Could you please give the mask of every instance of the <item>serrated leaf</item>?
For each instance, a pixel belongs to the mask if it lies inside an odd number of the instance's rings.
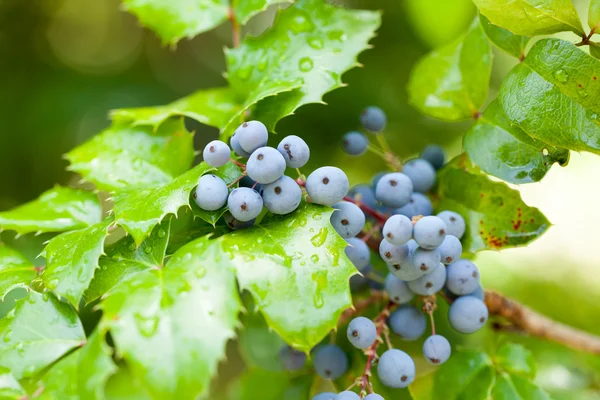
[[[79,363],[79,351],[75,351],[59,361],[45,374],[38,390],[39,395],[33,398],[37,400],[81,400],[78,394],[77,378]]]
[[[409,102],[426,115],[443,120],[454,121],[472,117],[477,114],[487,97],[493,56],[491,46],[477,18],[476,18],[465,35],[446,45],[429,53],[415,66],[411,74],[408,86]]]
[[[493,24],[505,28],[518,35],[532,36],[555,33],[563,31],[572,31],[579,35],[583,35],[583,27],[571,0],[474,0],[481,13],[487,17]]]
[[[557,39],[542,39],[536,43],[522,63],[514,68],[505,79],[499,93],[499,100],[505,114],[511,122],[515,124],[530,136],[557,147],[573,150],[582,150],[600,154],[600,101],[600,85],[597,80],[600,75],[600,61],[591,57],[569,42]]]
[[[240,288],[248,290],[271,328],[292,346],[307,352],[335,327],[342,311],[352,305],[349,290],[349,278],[357,272],[344,253],[346,243],[331,226],[329,221],[332,209],[304,203],[294,212],[288,215],[265,218],[259,225],[222,236],[217,240],[236,270]]]
[[[0,399],[7,400],[19,400],[27,398],[27,394],[20,384],[15,378],[12,374],[9,369],[0,367]]]
[[[109,377],[115,373],[117,368],[112,359],[110,347],[105,342],[105,333],[96,329],[88,339],[87,343],[82,349],[78,351],[79,355],[77,377],[77,385],[79,397],[86,400],[101,400],[105,398],[104,389]]]
[[[505,29],[491,23],[484,15],[480,14],[480,22],[483,29],[487,36],[491,41],[495,45],[509,54],[519,59],[523,59],[525,56],[525,49],[531,38],[526,36],[516,35]]]
[[[536,372],[536,363],[532,353],[523,346],[518,344],[508,343],[499,348],[493,358],[494,358],[495,367],[511,374],[521,375],[527,378],[534,379]]]
[[[258,13],[267,9],[271,5],[280,3],[285,2],[294,1],[292,0],[234,0],[232,1],[236,16],[237,19],[240,24],[244,24],[254,15]]]
[[[106,256],[100,258],[99,263],[100,267],[97,271],[93,279],[84,295],[86,302],[89,303],[107,293],[120,282],[139,272],[149,269],[162,268],[166,249],[170,237],[169,233],[171,221],[170,218],[154,228],[150,236],[145,239],[139,247],[136,247],[134,239],[130,236],[125,237],[105,248]]]
[[[589,27],[597,33],[600,32],[599,27],[600,29],[600,0],[590,0],[588,16],[588,23]]]
[[[524,245],[536,239],[546,231],[551,224],[537,208],[531,207],[524,203],[517,191],[500,182],[495,182],[491,180],[472,165],[465,155],[461,155],[450,162],[438,175],[438,181],[437,194],[440,199],[438,210],[453,210],[464,216],[467,226],[465,235],[462,239],[464,251],[473,253],[479,251],[489,249],[500,249]]]
[[[99,266],[98,261],[104,250],[104,243],[110,226],[113,222],[113,218],[108,218],[104,221],[81,230],[66,232],[51,239],[42,254],[46,259],[46,265],[41,278],[47,288],[51,290],[57,295],[66,298],[77,308],[80,299],[92,280],[96,270]]]
[[[496,377],[492,393],[492,398],[495,400],[550,400],[550,397],[542,390],[532,382],[524,378],[517,375],[511,375],[507,373],[498,373]]]
[[[36,269],[28,259],[24,255],[0,242],[0,301],[3,301],[7,293],[8,293],[16,287],[24,286],[30,283],[37,275]]]
[[[233,272],[219,261],[224,256],[211,247],[209,237],[203,237],[183,247],[173,255],[166,267],[140,272],[123,281],[112,290],[101,305],[104,312],[101,325],[109,327],[119,355],[126,360],[132,371],[156,399],[175,398],[193,399],[205,392],[218,363],[224,356],[226,342],[234,336],[241,305]]]
[[[360,52],[368,47],[368,43],[380,23],[380,14],[376,12],[344,9],[332,6],[321,0],[300,0],[290,7],[280,12],[272,28],[260,36],[245,38],[240,47],[227,51],[228,79],[232,87],[241,98],[245,98],[273,79],[296,84],[299,80],[304,83],[302,87],[275,97],[270,97],[257,105],[252,115],[254,119],[260,120],[272,130],[278,120],[291,113],[299,107],[308,103],[322,102],[321,98],[325,93],[342,86],[341,75],[357,64],[356,58]]]
[[[60,302],[55,296],[30,291],[25,299],[19,300],[15,308],[5,318],[0,321],[0,334],[3,338],[0,342],[0,366],[9,368],[17,379],[31,377],[75,347],[80,346],[85,340],[85,335],[80,320],[74,309],[68,304]]]
[[[190,201],[191,208],[194,216],[210,224],[214,227],[219,219],[225,214],[228,209],[226,205],[220,209],[215,211],[207,211],[200,208],[194,201]],[[223,179],[228,186],[240,178],[242,173],[238,167],[232,163],[227,163],[226,165],[219,168],[212,173]]]
[[[512,125],[505,116],[498,102],[494,100],[486,109],[483,114],[465,135],[463,139],[463,146],[472,161],[486,172],[511,183],[521,184],[540,181],[555,162],[565,166],[569,159],[569,150],[554,147],[529,136],[516,126]]]
[[[454,352],[448,361],[441,366],[436,373],[434,380],[433,399],[441,399],[454,400],[458,399],[465,400],[480,400],[488,398],[494,379],[494,371],[492,365],[492,360],[484,353],[467,351],[463,352]]]
[[[184,206],[189,206],[190,192],[197,184],[199,177],[212,169],[204,162],[176,178],[171,183],[153,188],[119,192],[114,197],[114,212],[116,223],[124,228],[134,238],[136,245],[140,244],[165,217],[170,214],[176,214],[179,209]]]
[[[13,230],[20,234],[24,234],[32,232],[60,232],[83,228],[97,223],[102,220],[102,208],[97,196],[92,193],[67,187],[56,186],[40,195],[37,199],[8,211],[0,212],[0,230]]]
[[[194,158],[193,135],[186,130],[182,120],[172,120],[156,129],[148,126],[132,126],[114,125],[93,138],[89,141],[67,153],[65,157],[71,164],[69,169],[82,175],[85,180],[94,183],[97,188],[108,191],[152,187],[170,182],[176,177],[189,169]]]

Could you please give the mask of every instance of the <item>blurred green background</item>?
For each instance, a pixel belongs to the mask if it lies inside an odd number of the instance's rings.
[[[66,171],[62,154],[109,126],[108,111],[114,108],[164,104],[203,88],[224,85],[225,62],[222,49],[231,43],[230,27],[225,25],[172,48],[164,48],[153,34],[141,28],[134,17],[122,11],[118,0],[0,0],[0,182],[0,210],[5,210],[32,199],[55,184],[75,184],[78,179]],[[403,159],[419,152],[427,143],[438,143],[446,147],[451,156],[460,153],[462,135],[470,123],[447,124],[424,117],[408,105],[405,88],[412,65],[426,52],[451,40],[465,29],[475,15],[475,9],[470,0],[385,0],[334,1],[353,8],[384,9],[383,25],[373,42],[374,48],[362,54],[358,60],[364,65],[343,75],[348,86],[324,96],[328,105],[308,105],[278,124],[278,135],[292,133],[302,136],[313,148],[312,166],[330,164],[345,167],[352,183],[367,182],[373,174],[384,167],[381,161],[368,155],[352,159],[341,152],[339,142],[342,134],[357,127],[359,111],[366,105],[377,104],[387,112],[390,121],[388,135],[394,149]],[[597,211],[599,158],[589,155],[573,154],[568,168],[554,167],[542,183],[519,187],[526,202],[540,208],[554,224],[547,234],[527,248],[482,253],[478,257],[485,287],[499,290],[560,321],[600,334],[600,270],[597,250],[600,215]],[[538,380],[559,399],[600,399],[600,360],[514,335],[511,340],[526,342],[540,363]],[[496,51],[490,98],[494,96],[503,76],[517,61]],[[24,237],[15,242],[10,233],[3,233],[0,239],[13,243],[34,258],[45,238]],[[190,128],[196,131],[196,148],[217,137],[217,129],[190,123]],[[257,35],[271,23],[274,9],[252,20],[246,31]],[[575,4],[585,21],[587,1],[577,0]],[[568,33],[561,37],[570,40],[577,39]],[[470,342],[480,341],[476,335]]]

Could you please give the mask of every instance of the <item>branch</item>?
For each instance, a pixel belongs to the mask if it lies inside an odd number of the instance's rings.
[[[367,359],[363,373],[360,379],[360,387],[361,399],[365,396],[367,392],[372,393],[369,380],[371,375],[371,370],[374,361],[377,357],[377,348],[381,342],[381,337],[387,327],[386,320],[395,304],[389,301],[388,303],[381,312],[375,319],[374,322],[377,327],[377,338],[369,348],[365,352]]]
[[[240,44],[241,38],[241,28],[236,18],[235,13],[233,6],[229,6],[228,18],[232,25],[232,43],[234,48],[238,48]]]

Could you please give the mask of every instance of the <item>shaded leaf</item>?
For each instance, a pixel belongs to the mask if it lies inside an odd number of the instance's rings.
[[[4,400],[15,399],[13,400],[18,400],[26,398],[27,394],[20,384],[15,378],[12,374],[9,369],[0,367],[0,398]]]
[[[590,0],[588,18],[588,23],[589,27],[595,31],[596,33],[600,32],[600,0]]]
[[[40,394],[33,398],[44,400],[81,400],[78,394],[77,378],[79,363],[79,351],[75,351],[59,361],[45,374],[38,390]]]
[[[269,329],[268,325],[262,315],[251,311],[253,307],[245,307],[250,310],[241,317],[243,328],[240,332],[238,338],[238,345],[239,351],[246,365],[250,368],[257,368],[269,371],[283,371],[283,366],[278,354],[285,345],[285,343],[276,333]]]
[[[267,371],[259,369],[254,369],[243,373],[238,380],[234,381],[232,385],[228,389],[228,393],[227,400],[255,400],[259,392],[261,400],[274,400],[287,399],[287,397],[283,397],[284,393],[290,382],[290,378],[288,372],[279,372]],[[309,399],[308,390],[304,398]]]
[[[208,238],[204,237],[188,244],[174,254],[166,267],[140,272],[124,280],[112,290],[101,305],[104,312],[101,325],[109,327],[118,352],[127,362],[133,373],[156,399],[175,398],[192,399],[205,392],[219,362],[223,358],[226,342],[235,335],[238,314],[241,308],[234,276],[231,270],[222,264],[222,255],[212,249]]]
[[[589,47],[590,55],[598,59],[600,59],[600,43],[590,42]]]
[[[483,114],[465,135],[463,139],[463,146],[472,161],[488,173],[509,182],[518,184],[540,181],[545,175],[555,162],[565,166],[569,159],[569,150],[554,147],[531,137],[508,121],[497,100],[493,100]]]
[[[531,352],[521,345],[512,343],[507,343],[499,348],[494,357],[494,362],[496,367],[511,374],[515,374],[522,375],[528,378],[533,379],[536,373],[536,365],[535,360]]]
[[[110,191],[137,188],[145,188],[168,183],[176,177],[189,169],[194,158],[193,135],[186,130],[182,120],[172,120],[156,129],[146,126],[112,126],[94,137],[89,141],[67,153],[65,157],[71,164],[69,169],[82,175],[84,179],[95,184],[100,189]]]
[[[459,120],[472,117],[478,113],[487,96],[491,72],[492,58],[492,48],[477,18],[476,18],[465,35],[442,47],[431,52],[418,62],[412,71],[408,86],[409,102],[423,113],[432,117],[450,121]]]
[[[75,347],[79,346],[86,340],[80,320],[75,311],[70,305],[61,302],[54,296],[30,291],[25,299],[19,300],[15,308],[5,318],[0,321],[0,332],[4,338],[0,342],[0,366],[9,368],[17,379],[31,377]]]
[[[484,31],[492,43],[509,54],[517,58],[521,59],[525,57],[525,49],[531,37],[516,35],[505,29],[491,23],[484,15],[480,14],[480,22]]]
[[[123,366],[121,366],[116,373],[110,376],[106,385],[105,392],[107,399],[114,400],[147,400],[151,398],[146,390],[135,376],[133,376],[129,370]]]
[[[116,372],[117,368],[112,359],[110,347],[105,342],[105,333],[96,329],[88,339],[87,343],[82,349],[78,351],[79,355],[77,377],[77,383],[78,393],[81,399],[100,400],[105,398],[104,389],[109,377]]]
[[[437,194],[440,199],[437,209],[456,211],[464,217],[467,225],[465,235],[462,239],[464,252],[475,252],[488,249],[499,249],[524,245],[536,239],[546,231],[551,224],[537,208],[531,207],[524,203],[518,191],[510,188],[504,183],[492,181],[477,168],[472,165],[465,155],[461,155],[450,162],[438,175],[438,181]]]
[[[467,351],[463,352],[454,352],[448,361],[441,366],[436,372],[434,380],[434,398],[452,400],[456,399],[475,400],[482,400],[487,398],[492,388],[494,377],[494,373],[492,365],[492,360],[484,353]]]
[[[576,10],[571,0],[474,0],[481,13],[487,17],[493,24],[507,29],[516,34],[530,36],[556,33],[563,31],[572,31],[579,35],[583,35],[583,29]]]
[[[233,0],[233,6],[235,11],[236,17],[239,23],[244,24],[254,15],[258,13],[267,9],[271,5],[284,2],[292,1],[294,0]]]
[[[3,301],[7,293],[19,286],[24,286],[30,283],[37,275],[35,267],[32,264],[24,255],[0,242],[0,301]]]
[[[569,42],[557,39],[542,39],[530,50],[524,62],[513,69],[504,80],[499,95],[499,100],[505,114],[512,123],[517,125],[530,136],[555,146],[573,150],[583,150],[600,154],[600,101],[600,85],[597,80],[600,75],[600,61],[591,57]]]
[[[492,392],[492,398],[495,400],[550,400],[550,397],[542,390],[532,382],[524,378],[517,375],[511,375],[507,373],[498,373],[494,385]]]
[[[102,208],[97,196],[92,193],[67,187],[56,186],[40,195],[37,199],[8,211],[0,212],[0,230],[13,230],[20,234],[24,234],[32,232],[59,232],[83,228],[100,222],[102,218]]]

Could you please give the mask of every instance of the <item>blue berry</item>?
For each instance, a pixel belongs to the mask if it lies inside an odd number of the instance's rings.
[[[470,261],[465,259],[460,259],[447,266],[447,281],[446,286],[451,292],[457,295],[465,295],[474,292],[480,285],[480,276],[477,266]]]
[[[330,206],[341,201],[348,192],[349,185],[347,176],[342,170],[336,167],[327,166],[318,168],[309,175],[306,182],[306,189],[308,194],[313,202],[318,204]]]
[[[437,249],[441,256],[441,262],[447,266],[460,258],[462,254],[462,245],[459,239],[449,234],[447,234],[442,243]]]
[[[370,186],[366,185],[356,185],[350,189],[347,195],[351,198],[356,202],[367,206],[375,210],[379,205],[375,197],[374,190]]]
[[[345,249],[345,254],[359,271],[364,271],[370,262],[370,252],[369,248],[365,242],[358,238],[350,238],[346,240],[348,245]]]
[[[230,140],[230,144],[235,153],[240,157],[246,158],[250,157],[250,153],[246,152],[241,146],[239,143],[238,137],[235,135],[233,135]]]
[[[314,352],[313,357],[313,365],[318,375],[326,379],[336,379],[343,375],[347,371],[348,365],[348,360],[347,356],[339,346],[335,345],[326,345],[317,347]]]
[[[423,353],[427,361],[434,365],[438,365],[442,364],[448,360],[451,354],[451,348],[450,344],[446,338],[440,335],[432,335],[425,340],[423,347]]]
[[[334,400],[336,395],[337,394],[329,392],[325,392],[316,395],[311,399],[314,400]]]
[[[424,159],[417,158],[409,161],[403,166],[402,172],[409,177],[412,182],[414,191],[424,193],[428,192],[434,185],[436,177],[436,172],[432,165]]]
[[[396,349],[391,349],[383,353],[379,360],[377,371],[378,377],[384,385],[393,388],[406,388],[415,378],[415,366],[414,362],[410,356],[404,352]]]
[[[214,211],[219,209],[224,206],[229,192],[226,183],[220,178],[215,175],[207,174],[200,177],[194,193],[194,199],[197,205],[202,209],[208,211]]]
[[[276,149],[269,147],[261,147],[253,152],[246,165],[246,169],[248,176],[258,183],[265,184],[271,183],[283,176],[286,166],[284,158]]]
[[[419,246],[425,249],[434,249],[441,245],[444,240],[447,233],[447,229],[443,220],[435,216],[426,216],[417,221],[413,228],[413,238]]]
[[[456,331],[466,334],[472,333],[484,326],[488,318],[488,309],[482,301],[473,296],[462,296],[455,300],[450,306],[448,315],[450,324]]]
[[[235,230],[243,229],[247,228],[251,226],[255,223],[255,219],[252,219],[248,221],[240,221],[234,218],[229,211],[225,213],[223,217],[226,223],[230,229]]]
[[[413,230],[413,225],[410,219],[403,215],[393,215],[384,224],[382,233],[385,241],[398,246],[405,244],[412,238]]]
[[[441,211],[437,216],[445,222],[447,229],[447,234],[454,236],[461,240],[465,232],[465,221],[463,217],[459,214],[455,212],[449,211]]]
[[[410,305],[402,305],[389,316],[388,323],[393,332],[405,340],[416,340],[422,336],[426,329],[426,319],[423,313],[415,307]]]
[[[227,201],[229,211],[235,219],[243,222],[253,220],[261,213],[263,206],[263,200],[259,193],[252,189],[243,187],[234,189],[230,194]]]
[[[266,126],[259,121],[248,121],[239,126],[233,135],[237,137],[239,144],[244,151],[251,154],[257,149],[267,145],[268,137],[268,132]]]
[[[335,398],[334,396],[334,400],[360,400],[360,396],[354,392],[350,391],[346,391],[339,393]]]
[[[431,272],[413,281],[408,282],[409,288],[415,293],[424,296],[429,296],[435,294],[443,288],[446,281],[446,269],[444,265],[438,262],[438,266],[434,268]]]
[[[210,166],[215,167],[220,167],[226,164],[229,160],[231,153],[229,146],[225,142],[218,140],[213,140],[205,146],[203,153],[203,158],[206,163]]]
[[[363,317],[357,317],[350,322],[347,328],[347,335],[348,339],[353,346],[360,349],[366,349],[372,345],[377,338],[377,333],[375,325],[370,319]]]
[[[343,137],[343,151],[350,155],[357,156],[363,154],[367,149],[369,142],[366,136],[360,132],[352,131],[353,132],[346,133]]]
[[[283,346],[279,353],[279,358],[285,370],[292,371],[296,371],[302,369],[304,366],[307,358],[306,354],[291,347],[286,345],[287,346]]]
[[[295,135],[291,135],[284,138],[278,145],[277,149],[282,155],[286,161],[286,165],[290,168],[301,168],[307,163],[310,157],[310,151],[309,147],[303,139]]]
[[[381,108],[374,106],[370,106],[365,108],[362,112],[360,117],[360,121],[363,127],[367,130],[373,132],[381,132],[386,126],[387,122],[387,118],[385,112]]]
[[[464,296],[473,296],[477,298],[482,301],[484,301],[485,297],[485,293],[481,285],[479,285],[476,290]]]
[[[419,247],[414,251],[412,259],[412,263],[416,266],[422,271],[427,274],[437,268],[440,263],[441,259],[440,252],[436,249],[430,250],[424,249]]]
[[[389,263],[387,265],[390,272],[399,279],[406,281],[411,281],[419,278],[426,274],[421,269],[412,262],[413,257],[416,250],[418,246],[414,240],[410,240],[405,246],[407,247],[408,251],[408,255],[405,261],[398,263],[393,264]]]
[[[368,395],[363,399],[366,400],[385,400],[381,395],[373,393],[372,393]]]
[[[262,194],[264,205],[270,212],[281,215],[290,213],[298,208],[302,198],[302,191],[296,181],[289,177],[284,175],[272,183],[266,184],[262,187]]]
[[[391,207],[401,207],[408,203],[413,190],[412,182],[408,177],[402,173],[390,173],[383,176],[378,182],[375,189],[376,198],[385,205]]]
[[[444,151],[441,146],[435,145],[429,145],[424,148],[421,154],[421,158],[425,159],[427,161],[437,170],[443,166],[445,162],[445,155]]]
[[[379,253],[382,259],[388,264],[401,264],[407,261],[409,257],[409,249],[406,244],[399,246],[392,244],[386,240],[381,240],[379,248]]]
[[[382,177],[389,173],[389,171],[383,171],[379,172],[373,176],[371,185],[374,189],[377,185],[377,184]]]
[[[387,276],[385,280],[384,287],[388,295],[389,299],[393,302],[397,304],[405,304],[410,302],[414,297],[414,293],[411,291],[406,282],[395,277],[394,275],[390,273]]]
[[[330,218],[330,222],[338,234],[344,238],[351,238],[359,234],[363,229],[366,220],[365,215],[361,209],[353,203],[343,201],[332,205],[336,210],[332,214]]]
[[[402,207],[394,209],[392,213],[403,215],[412,220],[413,217],[421,215],[422,216],[430,216],[433,212],[433,207],[431,202],[428,197],[421,193],[414,192],[411,195],[408,203]]]

